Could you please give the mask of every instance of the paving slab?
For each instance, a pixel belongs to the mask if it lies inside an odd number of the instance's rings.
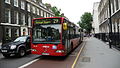
[[[111,49],[110,50],[109,46],[100,40],[97,39],[93,37],[89,38],[88,38],[84,41],[86,41],[86,44],[79,58],[75,67],[76,68],[120,68],[120,51],[119,51],[113,48]]]

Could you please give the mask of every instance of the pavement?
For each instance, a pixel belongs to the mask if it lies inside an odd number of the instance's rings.
[[[100,40],[93,37],[89,38],[88,37],[85,41],[86,43],[84,48],[82,52],[81,53],[81,54],[75,66],[75,68],[120,68],[120,51],[119,51],[114,48],[110,49],[109,46],[110,45],[108,45],[104,42]]]

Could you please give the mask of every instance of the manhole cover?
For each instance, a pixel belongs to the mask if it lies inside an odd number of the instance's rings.
[[[90,57],[83,57],[82,60],[82,62],[90,62]]]

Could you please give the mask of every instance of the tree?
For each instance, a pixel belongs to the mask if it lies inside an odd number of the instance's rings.
[[[61,9],[59,9],[55,6],[54,6],[52,7],[51,8],[51,9],[55,15],[56,17],[60,17],[62,15],[60,13]]]
[[[93,19],[92,20],[92,16],[91,13],[87,12],[85,12],[81,17],[81,19],[78,23],[81,28],[86,30],[86,32],[90,34],[90,33],[92,29],[92,23],[91,23]]]
[[[64,13],[61,13],[61,9],[59,9],[55,6],[52,7],[51,4],[47,3],[45,3],[46,6],[52,10],[52,11],[55,15],[55,17],[64,17]]]
[[[64,17],[64,15],[65,14],[61,13],[61,9],[59,9],[55,6],[51,7],[51,9],[57,18],[58,17]]]

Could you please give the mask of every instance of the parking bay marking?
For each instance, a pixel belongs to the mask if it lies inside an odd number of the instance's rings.
[[[81,53],[85,46],[86,42],[85,42],[81,48],[74,62],[75,63],[73,63],[71,68],[74,68],[76,63],[77,63],[77,61]]]
[[[80,50],[73,64],[71,68],[75,68],[74,67],[82,51],[83,50],[86,43],[86,41]],[[40,59],[36,59],[32,61],[27,63],[28,64],[25,64],[17,68],[24,68],[35,62],[39,60]],[[72,54],[72,56],[73,56],[73,55]]]
[[[25,64],[17,68],[24,68],[35,62],[39,60],[40,59],[36,59],[32,61],[27,63],[28,64]]]

